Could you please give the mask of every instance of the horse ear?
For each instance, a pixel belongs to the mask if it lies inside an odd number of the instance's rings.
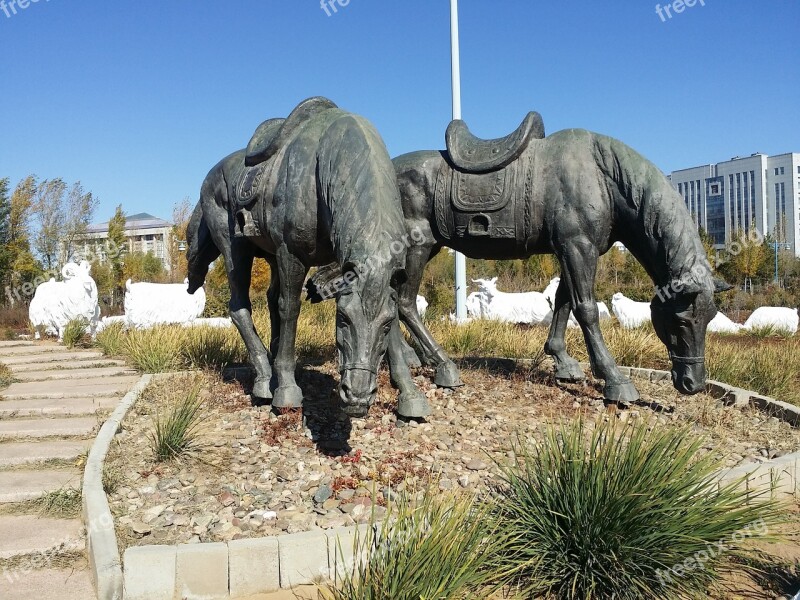
[[[719,294],[734,289],[734,286],[721,279],[714,277],[714,293]]]

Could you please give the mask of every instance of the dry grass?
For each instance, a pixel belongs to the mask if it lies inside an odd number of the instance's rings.
[[[0,363],[0,389],[7,387],[14,381],[13,374],[11,370],[6,364]]]

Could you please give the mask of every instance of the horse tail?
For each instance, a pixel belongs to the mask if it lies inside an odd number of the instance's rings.
[[[221,253],[213,241],[212,235],[204,214],[201,201],[196,206],[189,221],[186,234],[187,238],[187,256],[189,283],[189,293],[193,293],[203,285],[211,263],[219,257]]]

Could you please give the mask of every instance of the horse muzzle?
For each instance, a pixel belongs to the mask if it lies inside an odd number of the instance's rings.
[[[365,417],[377,394],[377,375],[375,371],[366,365],[355,364],[342,366],[339,393],[344,412],[349,416],[358,418]]]
[[[671,355],[673,367],[671,374],[673,385],[677,391],[685,395],[694,395],[700,392],[704,391],[706,374],[704,364],[704,357],[684,357]]]

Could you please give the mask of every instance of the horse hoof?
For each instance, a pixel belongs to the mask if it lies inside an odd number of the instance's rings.
[[[270,389],[270,378],[257,378],[254,383],[253,389],[251,395],[255,398],[265,400],[269,400],[273,397],[272,393]]]
[[[406,418],[423,418],[429,416],[432,411],[426,397],[418,391],[408,393],[401,393],[399,398],[397,412],[399,416]]]
[[[607,401],[612,402],[628,404],[634,403],[641,398],[638,391],[632,382],[623,380],[618,382],[610,383],[606,383],[604,390],[604,397]]]
[[[411,347],[406,345],[403,349],[403,358],[409,368],[419,368],[423,365],[416,353]]]
[[[453,389],[464,385],[460,377],[460,373],[458,367],[451,361],[447,361],[437,366],[434,379],[434,382],[438,387],[449,388]]]
[[[579,363],[576,361],[573,363],[564,363],[556,368],[555,375],[556,380],[563,382],[573,383],[577,383],[585,381],[586,377],[584,372]]]
[[[284,386],[276,389],[274,393],[274,397],[272,403],[273,408],[290,409],[301,408],[303,404],[303,394],[301,389],[297,386]]]

